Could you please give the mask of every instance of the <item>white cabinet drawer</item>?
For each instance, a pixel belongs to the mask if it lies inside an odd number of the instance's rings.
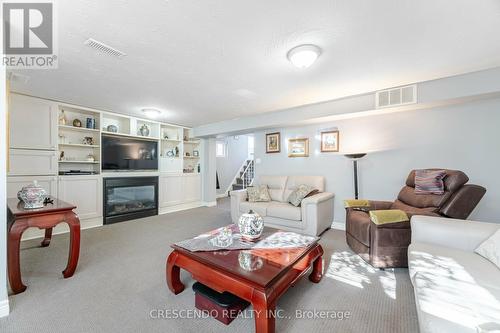
[[[9,120],[10,148],[32,149],[53,150],[57,150],[57,105],[53,102],[37,98],[15,94],[11,94],[10,99]]]
[[[17,192],[23,187],[27,185],[31,184],[36,180],[40,186],[46,190],[48,194],[54,197],[57,197],[57,176],[39,176],[35,177],[17,176],[11,176],[7,178],[7,198],[17,198]]]
[[[77,207],[76,212],[81,220],[98,217],[102,217],[102,190],[103,192],[101,176],[87,175],[82,176],[60,176],[58,183],[58,193],[59,199],[75,205]]]
[[[16,149],[10,149],[10,157],[9,159],[10,163],[8,176],[25,176],[48,175],[56,175],[58,166],[57,153],[56,151],[28,150]]]

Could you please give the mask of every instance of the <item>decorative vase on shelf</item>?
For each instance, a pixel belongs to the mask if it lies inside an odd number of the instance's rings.
[[[82,122],[78,119],[74,119],[73,122],[73,126],[76,127],[82,127]]]
[[[118,132],[118,127],[115,125],[108,125],[106,128],[106,129],[108,132],[112,132],[114,133]]]
[[[262,234],[264,227],[264,222],[262,217],[258,214],[253,212],[251,209],[248,213],[241,215],[238,222],[238,227],[242,238],[248,240],[253,241],[258,239]]]
[[[150,132],[150,131],[149,127],[145,124],[143,124],[140,128],[140,135],[145,136],[149,136]]]
[[[19,191],[17,195],[18,199],[24,202],[24,208],[29,209],[42,208],[44,205],[44,201],[47,196],[47,192],[40,186],[38,185],[37,181],[33,181],[33,183],[29,185],[25,186]]]

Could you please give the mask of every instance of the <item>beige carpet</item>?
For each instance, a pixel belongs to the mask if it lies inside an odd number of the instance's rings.
[[[157,310],[194,309],[194,298],[190,288],[193,282],[190,276],[184,272],[181,278],[189,287],[176,297],[168,290],[165,281],[165,259],[170,252],[169,245],[173,242],[184,239],[210,229],[230,223],[229,211],[216,208],[199,208],[191,210],[122,223],[83,231],[82,236],[80,261],[75,276],[69,279],[63,279],[61,273],[67,261],[68,235],[55,236],[49,248],[39,248],[36,241],[24,242],[21,255],[23,280],[29,287],[24,293],[10,297],[11,315],[0,320],[0,332],[238,332],[254,332],[254,322],[252,318],[238,318],[228,327],[212,319],[155,319]],[[278,309],[290,319],[278,319],[276,325],[276,332],[418,332],[412,287],[405,269],[385,272],[371,269],[347,248],[342,231],[330,230],[323,235],[321,242],[325,251],[325,276],[319,284],[313,284],[305,278],[279,300]],[[327,319],[295,319],[295,309],[314,311],[350,311],[350,318],[341,320]]]

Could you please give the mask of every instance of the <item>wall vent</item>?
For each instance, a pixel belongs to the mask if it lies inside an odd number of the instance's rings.
[[[126,55],[125,53],[109,46],[101,42],[91,38],[89,38],[83,43],[86,45],[99,51],[107,54],[113,56],[120,58]]]
[[[376,93],[376,108],[382,108],[391,107],[409,104],[417,103],[417,85],[411,85],[407,86],[378,91]]]

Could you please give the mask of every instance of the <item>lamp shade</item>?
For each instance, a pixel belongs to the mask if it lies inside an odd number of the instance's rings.
[[[367,154],[365,153],[352,153],[350,154],[345,154],[344,156],[348,158],[355,159],[359,159],[365,156]]]

